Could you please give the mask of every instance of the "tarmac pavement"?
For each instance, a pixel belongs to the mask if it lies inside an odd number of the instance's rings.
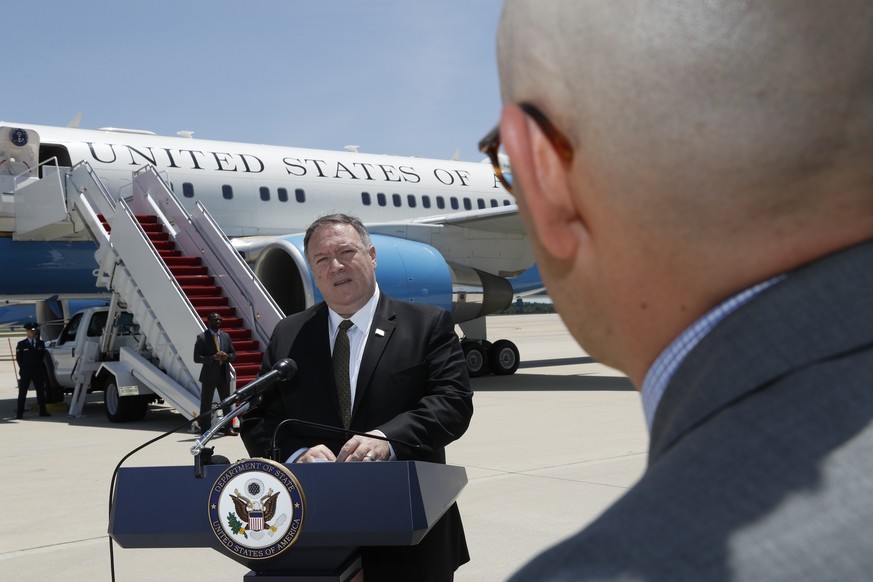
[[[556,314],[488,317],[489,337],[510,339],[519,346],[523,365],[514,376],[473,379],[475,413],[468,433],[448,448],[448,463],[466,467],[469,482],[458,499],[472,559],[455,574],[458,582],[502,581],[541,550],[572,534],[598,515],[636,481],[644,470],[648,440],[639,397],[624,375],[592,361],[573,340]],[[51,418],[38,418],[36,410],[27,411],[23,420],[15,420],[16,381],[13,368],[14,338],[0,337],[0,448],[3,506],[0,530],[0,580],[29,580],[77,582],[111,580],[107,498],[113,469],[125,454],[148,440],[186,421],[168,407],[154,405],[142,422],[113,425],[107,421],[99,399],[85,405],[86,418],[68,418],[63,405],[50,405]],[[240,581],[249,569],[210,549],[124,549],[114,544],[116,581],[177,580],[189,582]],[[134,454],[123,466],[192,465],[189,450],[196,435],[181,431]],[[247,456],[239,438],[222,437],[213,442],[216,452],[234,461]],[[35,406],[35,395],[31,390],[28,401]],[[171,512],[155,519],[172,519]]]

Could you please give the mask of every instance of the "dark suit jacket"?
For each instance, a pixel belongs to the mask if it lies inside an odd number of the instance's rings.
[[[867,580],[873,572],[873,334],[873,241],[825,258],[796,271],[726,318],[690,353],[671,380],[654,418],[648,468],[638,484],[588,528],[537,558],[513,580]]]
[[[213,385],[217,384],[220,379],[229,380],[230,376],[230,369],[229,365],[236,357],[235,350],[230,337],[223,331],[219,336],[220,349],[228,354],[228,358],[222,366],[212,358],[217,352],[213,335],[209,329],[196,336],[194,351],[194,361],[203,365],[202,366],[199,378],[202,384]]]
[[[383,293],[377,306],[360,366],[350,428],[359,431],[381,430],[388,438],[425,446],[417,449],[396,442],[392,443],[398,459],[445,463],[444,447],[465,433],[472,415],[472,395],[464,357],[449,313],[439,308],[393,300]],[[267,373],[280,358],[291,357],[298,364],[298,373],[290,380],[267,392],[262,406],[246,415],[240,431],[250,455],[263,457],[276,427],[285,418],[295,418],[342,428],[332,367],[327,305],[323,303],[282,320],[276,327],[264,357],[261,374]],[[346,440],[342,435],[323,433],[305,427],[286,425],[279,434],[282,461],[300,448],[324,443],[337,453]],[[468,559],[460,517],[455,505],[441,521],[446,534],[438,560],[451,563],[453,570]]]
[[[45,368],[45,364],[44,360],[45,352],[45,342],[37,337],[35,340],[36,346],[32,347],[28,339],[21,340],[16,347],[16,360],[22,373],[30,375],[34,374],[43,375]]]
[[[19,378],[18,382],[19,390],[28,390],[31,381],[33,381],[39,397],[42,398],[42,392],[45,381],[45,363],[44,358],[46,354],[45,345],[44,341],[38,337],[34,339],[37,346],[33,347],[28,339],[21,340],[16,347],[16,358],[19,368]]]

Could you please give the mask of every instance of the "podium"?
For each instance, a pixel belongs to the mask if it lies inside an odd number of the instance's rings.
[[[230,465],[205,465],[203,478],[196,478],[191,466],[136,467],[119,469],[110,516],[109,535],[123,548],[211,547],[251,569],[244,580],[342,582],[352,578],[360,568],[359,547],[364,546],[407,546],[417,544],[457,498],[468,479],[463,467],[412,461],[360,463],[314,463],[283,465],[262,459],[250,459]],[[250,535],[277,535],[261,523],[271,518],[269,495],[279,488],[258,473],[242,474],[243,468],[256,465],[275,472],[291,487],[289,509],[273,522],[298,528],[277,545],[260,551],[231,546],[235,539],[245,544]],[[253,509],[242,529],[229,534],[218,531],[219,521],[226,520],[228,501],[219,501],[219,495],[235,496],[243,500],[237,510],[248,516],[244,501]],[[230,515],[234,527],[247,518]],[[229,491],[224,491],[231,478],[235,479]],[[258,499],[265,503],[266,517]]]

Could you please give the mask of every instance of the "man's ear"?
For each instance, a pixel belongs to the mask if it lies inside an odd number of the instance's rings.
[[[536,235],[545,250],[557,259],[569,259],[575,254],[581,242],[580,237],[588,235],[583,218],[579,213],[569,183],[569,169],[538,125],[517,106],[511,104],[504,108],[501,118],[500,130],[504,146],[511,162],[512,176],[514,183],[524,199],[523,204],[536,231]]]

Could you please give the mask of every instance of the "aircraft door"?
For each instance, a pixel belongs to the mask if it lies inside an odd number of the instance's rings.
[[[39,147],[40,139],[37,131],[21,128],[0,126],[0,174],[17,175],[26,172],[33,173],[39,161]]]

